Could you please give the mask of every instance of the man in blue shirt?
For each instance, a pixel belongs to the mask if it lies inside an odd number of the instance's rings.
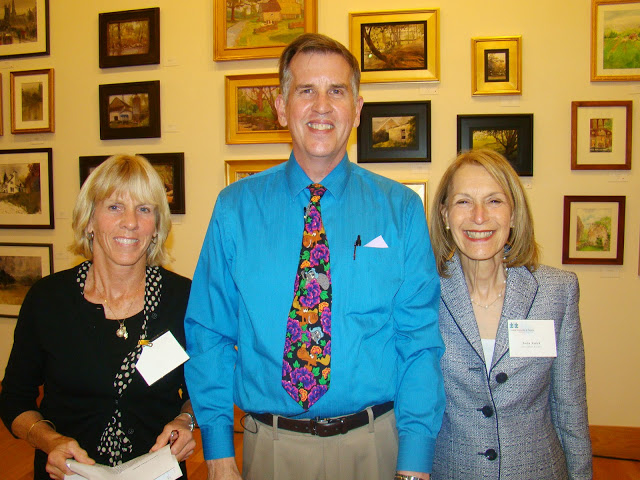
[[[185,325],[190,359],[185,368],[190,395],[201,430],[210,479],[239,479],[233,448],[233,402],[252,416],[244,419],[243,475],[245,479],[306,480],[318,479],[375,480],[406,479],[428,479],[444,407],[444,394],[439,361],[444,349],[437,322],[440,287],[429,240],[424,210],[418,196],[403,185],[367,171],[350,162],[345,151],[351,130],[358,125],[363,99],[358,95],[360,74],[357,61],[343,45],[321,34],[304,34],[287,47],[280,58],[281,95],[276,100],[279,122],[290,129],[294,148],[288,162],[230,185],[219,194],[194,276]],[[283,387],[283,353],[299,258],[305,208],[310,205],[309,184],[322,184],[321,213],[330,251],[332,300],[331,323],[330,388],[305,411]]]

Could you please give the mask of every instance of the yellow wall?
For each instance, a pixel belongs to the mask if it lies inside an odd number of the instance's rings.
[[[361,88],[365,101],[431,100],[432,104],[432,164],[370,164],[367,168],[398,179],[428,179],[431,192],[456,151],[456,115],[479,113],[534,113],[534,177],[525,179],[533,207],[538,241],[542,245],[544,263],[578,272],[582,289],[581,309],[587,356],[588,398],[591,424],[640,426],[638,367],[640,363],[640,321],[640,279],[638,275],[640,170],[637,101],[634,114],[634,168],[626,173],[570,171],[570,103],[574,100],[638,100],[640,84],[631,82],[590,83],[590,4],[589,0],[489,1],[360,0],[319,0],[318,30],[348,44],[348,12],[437,7],[441,9],[441,83],[366,84]],[[79,187],[78,156],[130,152],[185,152],[187,214],[175,216],[170,244],[175,261],[169,268],[191,277],[213,204],[224,183],[224,159],[287,158],[289,145],[224,145],[224,75],[276,71],[276,60],[213,62],[213,1],[50,0],[51,56],[0,61],[4,106],[5,135],[0,138],[0,149],[52,147],[56,230],[0,230],[0,242],[53,242],[55,271],[72,266],[76,260],[65,252],[71,239],[70,216]],[[627,195],[624,266],[617,267],[561,265],[563,195],[614,195]],[[98,12],[154,7],[161,8],[161,65],[103,69],[98,68]],[[98,84],[161,80],[162,138],[100,141],[99,137]],[[470,40],[474,36],[523,35],[523,96],[474,98],[470,93]],[[9,71],[53,67],[55,71],[56,133],[12,136],[9,126]],[[0,370],[7,362],[15,319],[0,318]],[[355,161],[355,133],[348,151]]]

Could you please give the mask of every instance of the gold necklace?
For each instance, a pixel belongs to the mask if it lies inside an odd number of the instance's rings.
[[[119,323],[119,327],[116,332],[116,335],[120,338],[128,339],[129,334],[125,325],[125,322],[132,307],[135,302],[138,291],[139,293],[139,288],[135,293],[133,299],[129,305],[122,320],[118,317],[108,303],[106,295],[98,290],[97,285],[96,286],[96,291],[104,298],[103,302],[104,306],[110,310],[112,315]]]

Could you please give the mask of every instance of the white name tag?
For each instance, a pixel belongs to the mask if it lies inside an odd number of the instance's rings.
[[[150,344],[143,347],[142,353],[136,365],[136,367],[148,385],[151,385],[164,376],[188,360],[190,358],[169,330],[168,332],[153,340]]]
[[[510,357],[557,357],[556,342],[554,324],[554,320],[508,320],[509,347]]]

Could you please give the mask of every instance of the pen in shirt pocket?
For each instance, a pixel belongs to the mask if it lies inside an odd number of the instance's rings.
[[[356,258],[356,248],[360,246],[361,246],[361,238],[359,234],[354,244],[354,248],[353,259],[354,261]]]

